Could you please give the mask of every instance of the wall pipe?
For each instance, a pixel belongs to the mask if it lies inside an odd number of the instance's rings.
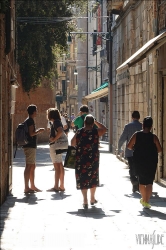
[[[109,123],[109,151],[112,152],[113,136],[112,137],[113,129],[113,115],[112,98],[113,94],[112,93],[113,90],[111,89],[113,88],[112,83],[112,35],[111,31],[112,21],[112,13],[110,13],[109,18],[109,25],[108,27],[110,36],[109,45],[109,91],[110,89],[109,94],[110,99],[109,102],[109,112],[110,116]]]

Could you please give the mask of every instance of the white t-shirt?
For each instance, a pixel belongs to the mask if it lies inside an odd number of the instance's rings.
[[[61,116],[61,120],[63,127],[66,125],[67,125],[65,117]]]
[[[61,120],[63,127],[66,125],[67,125],[66,120],[63,116],[61,116]],[[50,122],[52,125],[52,122],[50,121],[48,121],[47,126],[48,129],[52,128],[51,127]]]

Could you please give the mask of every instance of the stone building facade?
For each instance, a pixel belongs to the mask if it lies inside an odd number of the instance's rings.
[[[164,130],[166,119],[165,105],[166,103],[164,95],[166,94],[165,90],[166,82],[165,78],[166,58],[166,34],[165,17],[163,13],[165,13],[165,1],[138,1],[130,0],[126,1],[116,1],[116,5],[113,5],[115,1],[111,1],[110,12],[114,9],[119,10],[118,15],[113,15],[112,32],[113,39],[112,58],[112,75],[113,93],[112,97],[113,113],[113,152],[116,153],[117,144],[125,124],[131,121],[131,111],[138,110],[141,116],[140,122],[147,116],[152,116],[154,121],[153,132],[158,136],[163,147],[163,154],[159,161],[156,177],[157,181],[163,182],[166,177],[166,162],[165,153],[166,147],[165,143],[166,137]]]
[[[15,32],[14,34],[15,28],[15,0],[9,1],[10,5],[5,13],[0,13],[0,204],[2,204],[12,187],[12,167],[13,149],[12,140],[13,136],[12,132],[13,116],[12,108],[13,98],[12,94],[15,87],[14,85],[15,81],[15,58],[14,54],[15,48]]]

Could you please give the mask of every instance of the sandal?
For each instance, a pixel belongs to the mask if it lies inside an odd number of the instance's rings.
[[[65,192],[65,188],[63,189],[59,187],[58,189],[60,190],[58,191]]]
[[[60,191],[54,188],[50,188],[52,189],[48,189],[47,192],[58,192]]]
[[[83,208],[86,209],[88,209],[88,204],[83,204]]]
[[[41,192],[43,191],[37,188],[34,188],[36,189],[32,189],[36,192]]]
[[[35,193],[35,190],[29,189],[28,191],[24,191],[25,194],[31,193]]]
[[[95,200],[94,202],[91,202],[91,205],[93,205],[97,203],[99,201]]]

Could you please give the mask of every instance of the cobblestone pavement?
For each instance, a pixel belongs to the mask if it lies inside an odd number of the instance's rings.
[[[152,209],[143,209],[139,202],[140,198],[140,193],[132,193],[128,172],[128,168],[125,163],[118,160],[115,155],[108,153],[108,145],[100,142],[100,186],[97,190],[96,195],[98,202],[96,206],[90,206],[86,211],[82,207],[82,199],[81,192],[75,189],[75,181],[74,170],[70,169],[65,169],[65,183],[66,193],[45,192],[53,186],[54,178],[54,173],[53,166],[50,160],[48,145],[39,145],[37,152],[36,185],[44,191],[38,193],[25,195],[23,191],[24,189],[23,175],[25,163],[22,149],[18,150],[14,163],[13,170],[13,189],[12,193],[1,207],[1,222],[0,226],[1,236],[1,250],[80,250],[84,249],[91,250],[141,249],[166,249],[166,188],[154,183],[153,194],[151,201]],[[72,136],[72,131],[69,135]]]

